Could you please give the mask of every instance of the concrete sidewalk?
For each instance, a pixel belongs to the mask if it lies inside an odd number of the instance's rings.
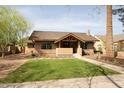
[[[18,83],[12,84],[0,84],[0,87],[3,88],[89,88],[88,82],[87,78],[72,78],[74,79],[70,79],[56,80],[42,81],[32,82]],[[121,75],[104,76],[100,76],[94,77],[91,83],[91,87],[94,88],[120,88],[124,87],[124,74],[119,74]]]

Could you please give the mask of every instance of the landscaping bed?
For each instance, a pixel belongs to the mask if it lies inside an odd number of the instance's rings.
[[[15,65],[11,64],[0,64],[0,71],[7,70],[10,68],[11,68]]]
[[[19,83],[23,82],[36,81],[51,80],[62,79],[69,78],[86,77],[93,76],[106,75],[119,74],[118,72],[108,69],[109,68],[100,67],[96,65],[89,63],[88,62],[77,59],[42,59],[40,60],[31,60],[27,62],[17,69],[9,74],[6,78],[2,79],[0,79],[0,83]]]
[[[122,67],[124,67],[124,59],[120,58],[114,58],[103,56],[102,56],[100,61],[102,61],[102,62],[114,65]]]
[[[97,61],[107,63],[112,65],[121,66],[119,67],[124,67],[124,58],[118,58],[120,57],[114,58],[108,57],[104,55],[103,57],[103,54],[99,60],[96,56],[86,56],[86,58],[92,59]]]

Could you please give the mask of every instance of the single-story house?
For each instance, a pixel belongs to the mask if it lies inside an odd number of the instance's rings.
[[[33,31],[33,32],[29,38],[29,40],[27,46],[26,52],[28,53],[32,51],[36,52],[37,53],[42,56],[71,56],[76,53],[77,54],[83,55],[84,53],[84,52],[88,54],[92,54],[93,52],[94,46],[93,48],[95,41],[96,43],[97,39],[91,35],[89,35],[85,33],[68,32],[61,32],[45,31]]]

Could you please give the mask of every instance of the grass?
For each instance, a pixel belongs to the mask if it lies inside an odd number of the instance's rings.
[[[62,79],[69,78],[73,78],[82,77],[93,76],[95,72],[96,73],[95,76],[102,75],[104,75],[103,71],[104,69],[105,74],[110,75],[114,74],[118,74],[119,73],[112,70],[105,68],[101,68],[93,64],[77,59],[44,59],[40,60],[31,60],[26,63],[19,68],[14,71],[7,76],[6,78],[2,79],[0,79],[0,83],[16,83],[32,81],[36,81],[51,80]]]

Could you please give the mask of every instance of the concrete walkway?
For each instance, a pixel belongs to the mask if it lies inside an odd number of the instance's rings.
[[[98,65],[111,69],[123,74],[124,74],[124,68],[122,67],[117,66],[108,64],[106,63],[101,62],[91,59],[84,57],[76,55],[75,58],[76,58],[87,61],[88,62]]]

